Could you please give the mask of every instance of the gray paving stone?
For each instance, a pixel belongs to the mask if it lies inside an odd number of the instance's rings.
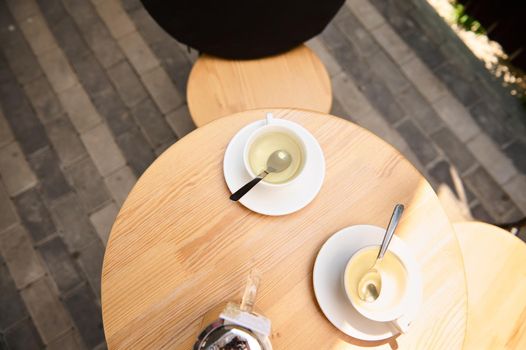
[[[9,350],[38,350],[43,348],[44,346],[40,337],[31,319],[27,318],[21,322],[14,327],[5,332],[5,337]]]
[[[101,17],[108,28],[113,37],[118,39],[119,38],[134,31],[135,31],[135,27],[127,14],[122,7],[120,1],[93,1],[97,11]]]
[[[66,175],[79,196],[81,201],[88,212],[92,212],[100,207],[111,199],[110,195],[106,187],[91,158],[87,157],[72,165],[66,169]]]
[[[468,148],[452,133],[450,129],[446,127],[438,131],[431,136],[432,139],[435,143],[443,152],[455,167],[461,174],[473,166],[477,162]]]
[[[132,169],[136,176],[140,176],[155,159],[155,155],[144,137],[136,128],[135,130],[130,130],[117,137],[116,140],[126,159],[128,164]]]
[[[106,75],[104,70],[93,54],[88,54],[78,59],[74,60],[73,64],[78,78],[88,95],[95,101],[96,101],[100,93],[112,88],[111,82]]]
[[[351,120],[350,117],[343,107],[341,102],[338,99],[334,98],[333,99],[332,105],[331,107],[330,114],[336,116],[346,119]]]
[[[79,78],[94,104],[99,113],[106,121],[111,130],[114,135],[119,135],[131,128],[135,127],[135,125],[129,116],[127,108],[115,90],[110,80],[102,68],[93,55],[87,55],[81,60],[75,63],[75,68]]]
[[[69,253],[65,244],[60,236],[57,236],[52,239],[47,241],[40,245],[37,248],[46,264],[48,269],[58,288],[59,292],[64,293],[79,285],[83,281],[76,265]]]
[[[396,30],[398,32],[403,36],[410,34],[412,31],[416,30],[416,25],[402,9],[397,6],[402,2],[396,2],[381,0],[370,0],[371,3]]]
[[[126,110],[125,112],[121,113],[107,113],[102,115],[105,117],[106,123],[114,136],[119,136],[128,131],[137,128],[136,124],[130,113]],[[119,97],[115,91],[110,89],[104,97],[104,100],[119,99]],[[119,100],[118,104],[124,106],[120,100]],[[105,106],[109,106],[106,103]]]
[[[513,178],[509,181],[503,186],[504,190],[512,197],[516,205],[522,210],[523,214],[526,214],[526,174],[522,173]]]
[[[34,172],[37,176],[40,182],[43,192],[43,196],[48,202],[58,198],[71,191],[71,189],[66,180],[59,165],[59,160],[53,149],[46,147],[34,153],[29,158],[29,162]]]
[[[415,30],[404,36],[403,37],[405,41],[414,51],[423,62],[431,69],[433,69],[443,64],[447,60],[442,53],[428,37],[419,30]]]
[[[81,251],[78,257],[78,261],[85,274],[92,289],[95,293],[100,300],[101,288],[101,277],[104,254],[105,249],[100,240],[96,240]]]
[[[131,108],[147,97],[147,93],[137,75],[127,61],[124,60],[111,67],[107,71],[110,78],[116,87],[117,91],[126,105]]]
[[[14,30],[13,34],[17,36],[13,45],[3,46],[2,49],[12,70],[17,78],[18,82],[23,85],[41,76],[43,73],[33,53],[21,33]]]
[[[67,117],[64,115],[58,119],[49,123],[46,127],[46,130],[51,143],[59,158],[62,166],[67,166],[77,161],[81,158],[87,156],[86,150],[73,126]]]
[[[10,144],[1,148],[0,149],[0,174],[7,191],[10,196],[14,196],[36,185],[37,184],[37,180],[34,174],[30,168],[20,148],[15,141]]]
[[[104,67],[109,67],[123,59],[123,55],[100,18],[92,4],[91,1],[77,0],[64,0],[64,5],[75,21],[89,46],[93,51],[95,55]]]
[[[8,123],[0,107],[0,148],[10,143],[14,140],[14,136]]]
[[[10,10],[14,17],[19,21],[23,20],[35,14],[39,11],[37,4],[33,1],[6,0],[6,2]]]
[[[522,142],[523,141],[515,140],[504,149],[505,154],[511,159],[514,165],[520,173],[526,174],[526,143]]]
[[[77,289],[63,299],[78,329],[85,344],[90,348],[96,346],[104,341],[104,336],[102,324],[102,317],[100,309],[95,300],[95,296],[87,284],[85,284]]]
[[[176,137],[171,130],[165,119],[151,99],[147,98],[142,101],[132,110],[132,114],[137,123],[143,131],[151,147],[156,148],[163,144],[168,142],[172,143],[176,141]]]
[[[130,61],[137,72],[141,75],[146,72],[151,70],[159,65],[159,63],[143,39],[138,32],[134,32],[122,37],[118,41],[120,46],[124,52],[127,57]]]
[[[123,8],[127,11],[132,11],[143,6],[140,0],[122,0]]]
[[[148,91],[163,114],[170,112],[181,105],[184,100],[175,88],[170,79],[162,67],[158,67],[143,74],[142,79]]]
[[[522,142],[526,142],[526,121],[525,123],[526,118],[518,117],[520,116],[513,115],[505,122],[505,126],[507,130],[514,133],[515,138],[522,141]]]
[[[31,47],[33,51],[36,55],[40,55],[56,48],[55,40],[47,25],[46,21],[40,13],[39,13],[27,18],[19,23],[21,29],[26,39]]]
[[[410,47],[404,42],[392,28],[389,24],[384,24],[374,29],[371,33],[380,45],[393,59],[393,60],[399,64],[403,64],[414,57],[414,54]]]
[[[80,340],[80,335],[77,330],[73,330],[60,337],[47,345],[46,350],[85,350],[86,348],[81,339]]]
[[[329,24],[322,33],[321,37],[324,43],[328,48],[338,63],[346,73],[354,79],[356,84],[361,85],[367,83],[372,75],[374,75],[364,60],[360,55],[358,49],[351,43],[350,43],[334,24]]]
[[[30,237],[22,226],[18,225],[0,234],[0,250],[18,289],[24,288],[29,284],[42,277],[45,273],[45,269],[40,259],[35,253]]]
[[[63,113],[62,107],[45,76],[41,76],[41,77],[29,83],[24,86],[25,92],[39,119],[45,125],[61,117]]]
[[[418,0],[416,1],[411,1],[415,6],[408,11],[406,11],[407,15],[416,23],[421,31],[426,34],[426,36],[432,39],[433,43],[437,44],[441,44],[445,41],[450,41],[457,36],[449,26],[430,4]]]
[[[19,220],[15,210],[14,206],[9,197],[2,182],[0,182],[0,233],[17,223]]]
[[[90,52],[84,40],[71,17],[66,16],[56,23],[50,23],[51,30],[58,44],[68,58],[70,62],[74,62],[80,59],[84,56],[90,53]]]
[[[21,320],[27,316],[27,310],[18,292],[7,266],[0,256],[0,330],[4,330],[16,322]]]
[[[422,129],[428,135],[439,130],[445,125],[441,118],[418,91],[413,87],[411,86],[404,91],[395,95],[395,97],[407,116],[416,122]]]
[[[98,346],[93,349],[95,350],[108,350],[108,347],[106,343],[104,342],[98,345]]]
[[[0,101],[5,117],[8,122],[13,133],[21,147],[27,155],[35,151],[46,145],[47,141],[44,129],[43,127],[31,108],[28,100],[23,91],[17,83],[11,71],[5,73],[5,79],[3,83],[0,83]],[[0,62],[0,70],[6,70]]]
[[[58,49],[54,49],[38,56],[38,58],[43,70],[55,92],[59,93],[69,88],[72,88],[77,82],[76,77],[62,51]]]
[[[306,42],[306,44],[310,49],[314,51],[314,52],[322,62],[330,77],[333,77],[342,71],[342,67],[338,63],[331,54],[328,49],[322,41],[321,37],[318,36],[313,38]]]
[[[54,202],[51,208],[53,214],[62,233],[63,238],[70,251],[74,252],[79,251],[97,238],[85,212],[81,206],[77,195],[72,193]]]
[[[116,170],[123,166],[126,162],[120,150],[114,140],[108,128],[105,124],[99,124],[98,126],[81,135],[81,137],[95,165],[102,176],[106,176]]]
[[[446,92],[446,87],[437,79],[429,68],[417,58],[414,58],[401,65],[402,70],[408,78],[425,98],[430,102],[434,102],[444,96]]]
[[[151,45],[160,42],[174,39],[171,36],[163,30],[151,16],[142,5],[133,9],[129,9],[128,14],[134,23],[137,30],[148,44]]]
[[[67,16],[67,14],[61,0],[35,0],[39,5],[40,10],[46,19],[50,23],[58,23],[59,21]]]
[[[193,61],[188,55],[187,50],[178,43],[158,25],[142,6],[129,13],[136,25],[137,29],[172,80],[172,81],[182,96],[186,96],[186,85]]]
[[[367,98],[373,107],[378,110],[383,117],[390,123],[394,123],[400,120],[406,115],[399,105],[392,94],[384,84],[382,81],[377,78],[376,79],[372,79],[360,87],[363,93]]]
[[[2,1],[0,4],[0,42],[3,46],[12,44],[14,41],[13,34],[12,36],[13,31],[18,30],[16,27],[16,23],[7,6],[6,2]]]
[[[451,173],[451,169],[452,165],[445,160],[441,160],[431,167],[428,172],[432,179],[435,185],[434,188],[436,192],[441,185],[446,185],[452,192],[456,197],[456,198],[460,198],[460,194],[459,194],[454,181]]]
[[[166,119],[168,123],[178,138],[182,138],[187,134],[195,129],[196,127],[190,115],[187,104],[185,103],[180,107],[166,115]]]
[[[499,119],[498,114],[491,110],[489,106],[484,102],[481,101],[472,106],[469,110],[473,118],[484,132],[490,135],[491,138],[499,145],[504,145],[509,143],[512,139],[511,135],[504,125]]]
[[[56,232],[56,228],[48,210],[36,189],[31,189],[15,197],[14,202],[18,213],[25,227],[32,237],[34,242],[38,242]]]
[[[376,76],[380,77],[383,82],[389,89],[394,95],[401,92],[408,88],[409,88],[410,84],[406,77],[402,73],[397,65],[381,51],[379,51],[367,59],[367,61],[370,66],[372,71],[374,71]]]
[[[70,119],[77,131],[81,134],[93,128],[102,121],[101,120],[100,116],[95,109],[87,94],[79,84],[65,90],[58,95],[61,102]]]
[[[440,98],[432,104],[432,107],[445,123],[455,134],[462,142],[467,142],[481,132],[481,130],[475,121],[472,119],[470,114],[466,108],[454,97],[448,93]]]
[[[127,165],[107,177],[105,181],[115,201],[120,208],[138,179]]]
[[[3,333],[0,333],[0,348],[3,349],[8,349],[8,345],[6,339],[5,341],[5,337]]]
[[[424,166],[428,164],[436,158],[438,154],[432,142],[426,137],[424,135],[412,121],[408,120],[401,124],[396,128],[401,135],[408,144],[417,157]]]
[[[503,215],[499,222],[505,223],[516,222],[524,218],[524,213],[520,211],[521,210],[516,207],[515,207],[507,213]]]
[[[458,68],[448,63],[444,63],[434,70],[434,72],[437,76],[465,106],[470,106],[480,99],[474,88],[473,83],[467,81],[461,77],[457,71]]]
[[[186,89],[188,80],[192,66],[186,55],[175,41],[171,41],[169,45],[165,42],[157,42],[150,45],[151,49],[159,60],[162,66],[172,81],[172,82],[181,96],[186,96]]]
[[[377,10],[372,6],[368,0],[347,0],[344,6],[348,6],[360,21],[361,21],[365,28],[372,30],[384,24],[385,20]]]
[[[470,213],[474,220],[480,221],[492,224],[496,222],[494,218],[488,213],[480,203],[477,203],[477,204],[470,208]]]
[[[343,6],[338,13],[341,16],[339,20],[335,18],[336,25],[340,30],[348,39],[351,42],[357,47],[361,55],[367,57],[371,56],[380,51],[380,48],[369,32],[365,29],[352,12],[345,6]]]
[[[358,88],[351,78],[344,72],[341,72],[332,79],[332,85],[335,99],[338,99],[343,109],[352,119],[354,115],[360,115],[372,108],[366,98]]]
[[[506,214],[516,208],[510,198],[500,187],[484,168],[478,167],[472,172],[464,176],[464,180],[468,188],[479,198],[485,209],[489,212],[491,216],[498,220],[502,219]]]
[[[102,208],[90,215],[90,220],[95,229],[99,236],[104,246],[106,246],[110,233],[111,229],[119,211],[118,207],[117,207],[113,201]]]
[[[502,185],[509,181],[513,177],[518,173],[510,159],[504,156],[495,143],[485,134],[481,133],[471,140],[466,144],[467,148],[471,150],[478,160],[497,182]]]
[[[29,286],[20,292],[25,302],[37,329],[44,342],[48,343],[54,340],[71,328],[72,323],[65,309],[54,290],[52,285],[48,278],[44,277]]]

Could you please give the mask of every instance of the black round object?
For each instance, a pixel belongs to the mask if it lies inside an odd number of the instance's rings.
[[[229,59],[247,59],[258,58],[284,52],[306,41],[321,32],[334,16],[342,5],[345,0],[190,0],[141,0],[145,7],[150,14],[159,24],[166,31],[177,40],[201,52]]]

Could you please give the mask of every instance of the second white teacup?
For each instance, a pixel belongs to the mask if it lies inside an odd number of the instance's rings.
[[[292,161],[290,166],[281,173],[271,173],[264,178],[260,184],[271,187],[278,187],[288,185],[297,179],[302,172],[307,159],[306,147],[300,135],[290,126],[276,123],[271,114],[266,117],[266,125],[255,130],[249,137],[245,145],[243,155],[245,168],[252,178],[256,177],[260,173],[266,169],[266,163],[271,154],[275,151],[280,150],[285,150],[291,155]]]
[[[382,285],[378,298],[372,302],[363,301],[358,295],[357,290],[358,283],[366,271],[372,267],[378,253],[379,246],[367,246],[356,252],[348,261],[343,277],[343,282],[346,295],[356,310],[368,319],[380,322],[391,322],[402,334],[408,331],[411,321],[406,315],[412,303],[420,302],[419,298],[421,287],[421,281],[416,263],[406,248],[400,245],[391,245],[383,259],[379,268],[382,279]]]

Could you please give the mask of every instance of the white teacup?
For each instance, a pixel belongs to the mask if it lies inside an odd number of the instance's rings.
[[[286,181],[277,183],[269,182],[264,178],[260,183],[260,185],[271,187],[279,187],[291,184],[293,182],[298,179],[304,168],[307,158],[307,153],[305,144],[300,135],[292,128],[286,125],[274,123],[272,113],[268,113],[266,117],[266,124],[263,126],[257,129],[249,136],[245,145],[243,155],[244,161],[244,165],[247,171],[252,178],[255,178],[258,174],[258,173],[266,169],[252,169],[249,158],[250,156],[251,149],[255,142],[266,133],[280,133],[285,134],[291,138],[299,147],[301,154],[301,159],[298,167],[293,176]],[[268,174],[267,178],[271,176]]]
[[[389,270],[391,274],[383,272],[380,264],[379,270],[382,277],[382,286],[378,298],[374,302],[369,302],[361,300],[356,292],[357,284],[351,283],[361,279],[363,271],[371,268],[378,252],[380,246],[368,246],[361,249],[354,254],[347,263],[343,277],[343,283],[346,295],[356,310],[365,317],[374,321],[383,322],[390,322],[398,330],[403,333],[406,333],[412,320],[408,319],[406,315],[412,303],[420,302],[421,284],[421,280],[419,270],[415,260],[410,255],[409,251],[403,246],[399,246],[391,245],[388,250],[381,264],[383,264],[388,260],[392,264],[399,264],[399,266],[392,265]],[[358,259],[363,258],[365,253],[369,259],[373,256],[371,265],[357,265]],[[359,269],[358,275],[352,276],[353,270]]]

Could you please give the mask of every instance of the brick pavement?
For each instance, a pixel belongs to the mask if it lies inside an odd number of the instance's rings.
[[[157,26],[137,0],[0,0],[0,349],[105,349],[100,306],[100,276],[103,254],[110,229],[119,209],[138,177],[163,150],[194,129],[185,101],[187,77],[197,56],[172,39]],[[325,64],[331,76],[334,94],[333,113],[371,130],[398,148],[428,179],[440,195],[448,192],[461,206],[463,216],[493,222],[517,219],[526,214],[526,112],[487,72],[424,1],[349,0],[322,34],[308,42]]]

